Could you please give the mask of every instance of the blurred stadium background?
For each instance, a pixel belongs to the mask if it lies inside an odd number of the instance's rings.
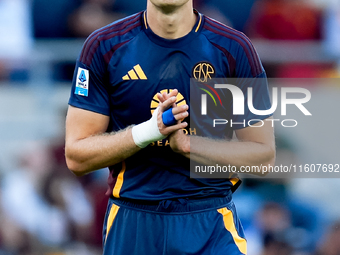
[[[106,205],[106,185],[107,171],[103,170],[78,179],[67,170],[64,160],[64,122],[75,61],[85,39],[92,31],[117,19],[144,9],[147,0],[0,0],[0,255],[34,255],[38,254],[49,255],[94,255],[101,254],[101,231]],[[199,11],[246,33],[252,39],[270,78],[340,78],[340,0],[193,0]],[[234,196],[236,205],[247,235],[249,255],[340,255],[340,179],[323,179],[299,178],[295,179],[246,179]],[[321,82],[313,85],[303,84],[312,92],[312,100],[308,104],[309,109],[321,118],[315,117],[304,126],[294,129],[276,128],[277,164],[304,163],[339,163],[339,113],[340,83],[331,86]],[[325,113],[322,109],[332,109]]]

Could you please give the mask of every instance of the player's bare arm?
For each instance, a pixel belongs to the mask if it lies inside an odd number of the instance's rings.
[[[195,136],[187,136],[180,129],[169,136],[169,140],[170,146],[174,152],[179,153],[199,163],[206,165],[212,165],[216,164],[225,165],[232,165],[238,168],[242,166],[250,166],[271,165],[275,165],[275,144],[274,131],[270,121],[265,121],[264,125],[260,127],[260,123],[252,125],[255,127],[249,127],[241,129],[235,131],[238,141],[233,141],[215,140],[207,138]],[[169,95],[164,94],[159,97],[160,101],[166,100],[169,96]],[[259,173],[257,174],[261,175],[264,173]]]
[[[66,143],[65,147],[66,161],[69,168],[73,173],[80,176],[99,169],[113,165],[120,162],[138,152],[141,148],[137,146],[133,138],[131,126],[121,131],[114,133],[106,133],[109,122],[109,116],[104,115],[70,106],[68,112],[66,122]],[[159,131],[162,135],[166,136],[175,131],[186,127],[188,123],[180,123],[176,125],[167,127],[162,123],[162,113],[172,105],[176,101],[175,97],[169,97],[167,100],[160,104],[157,113],[157,124]],[[180,119],[188,115],[187,111],[187,106],[176,107],[175,119]]]
[[[187,136],[181,130],[169,136],[170,147],[176,152],[181,154],[199,163],[206,165],[212,165],[216,164],[225,165],[232,165],[238,168],[242,166],[274,165],[275,161],[275,147],[273,131],[272,125],[268,122],[261,127],[249,127],[242,129],[236,131],[236,135],[239,141],[230,141],[216,140],[195,136]],[[258,175],[262,175],[262,173],[258,173]]]

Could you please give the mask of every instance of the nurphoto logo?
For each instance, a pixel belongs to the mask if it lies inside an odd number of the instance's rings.
[[[254,96],[252,87],[247,87],[247,106],[250,112],[259,117],[259,119],[244,120],[240,122],[236,122],[231,119],[230,120],[224,119],[214,119],[212,124],[214,128],[218,125],[224,125],[229,123],[231,126],[236,125],[241,125],[253,127],[260,127],[264,125],[264,121],[268,121],[272,122],[272,126],[274,126],[274,122],[280,121],[283,127],[294,127],[298,125],[297,120],[293,119],[266,119],[264,120],[260,119],[261,116],[266,116],[273,114],[277,109],[279,103],[278,92],[278,88],[273,86],[272,91],[272,103],[270,109],[264,110],[255,109],[253,102]],[[290,87],[281,87],[281,96],[280,100],[281,106],[281,116],[287,116],[287,105],[294,105],[306,116],[310,116],[312,115],[307,109],[304,104],[310,101],[311,97],[310,91],[304,88]],[[234,85],[230,84],[215,84],[214,87],[216,89],[225,89],[229,90],[232,96],[233,115],[245,115],[245,96],[242,90],[238,87]],[[207,94],[201,94],[201,115],[207,115],[208,110],[207,101]],[[301,98],[288,98],[288,94],[292,94],[290,93],[300,94],[304,97]],[[260,122],[260,125],[252,125],[252,124]]]

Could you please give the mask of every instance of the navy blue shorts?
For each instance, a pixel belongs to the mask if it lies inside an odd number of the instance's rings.
[[[185,199],[169,200],[162,201],[157,204],[142,204],[120,199],[110,198],[105,219],[103,233],[104,255],[180,255],[185,254],[208,255],[236,255],[247,254],[247,245],[243,230],[230,195],[223,198],[189,200]]]

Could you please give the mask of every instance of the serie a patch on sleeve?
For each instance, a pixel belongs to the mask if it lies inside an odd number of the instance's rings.
[[[85,69],[79,67],[78,70],[77,75],[77,79],[76,83],[75,92],[73,92],[77,95],[84,96],[88,97],[89,83],[89,71]]]

